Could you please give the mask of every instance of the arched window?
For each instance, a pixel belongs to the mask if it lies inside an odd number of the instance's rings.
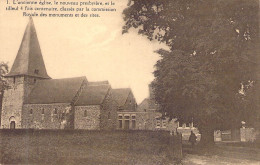
[[[44,113],[44,108],[42,108],[42,115],[44,115],[45,111]]]
[[[33,110],[31,108],[30,110],[30,114],[33,114]]]
[[[87,110],[85,110],[84,113],[84,117],[87,117]]]

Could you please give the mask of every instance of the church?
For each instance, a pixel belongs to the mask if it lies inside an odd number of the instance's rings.
[[[149,85],[149,96],[138,107],[132,90],[129,88],[113,89],[108,81],[90,82],[85,76],[60,79],[54,79],[49,76],[47,72],[41,50],[33,20],[30,16],[29,22],[25,30],[20,47],[17,54],[10,72],[4,76],[7,82],[9,87],[4,91],[2,103],[1,118],[1,129],[73,129],[96,130],[162,130],[171,131],[182,130],[182,126],[180,126],[173,120],[171,121],[167,118],[163,118],[156,105],[152,88]],[[195,128],[191,125],[184,129],[188,131]]]
[[[5,75],[5,79],[10,87],[4,91],[2,104],[1,123],[1,128],[4,129],[81,129],[98,130],[117,129],[117,115],[118,103],[113,99],[111,86],[108,81],[96,82],[89,82],[86,77],[79,77],[60,79],[52,79],[48,74],[46,70],[35,28],[34,23],[31,17],[24,33],[20,47],[12,67],[9,73]],[[133,96],[132,104],[136,104]]]

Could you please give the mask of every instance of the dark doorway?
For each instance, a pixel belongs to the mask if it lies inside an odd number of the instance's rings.
[[[15,129],[15,121],[11,121],[10,125],[10,129]]]

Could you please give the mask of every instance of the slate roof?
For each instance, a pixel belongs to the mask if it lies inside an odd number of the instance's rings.
[[[97,85],[109,85],[109,82],[107,81],[98,81],[94,82],[88,82],[88,85],[94,86]]]
[[[154,99],[146,98],[138,105],[137,110],[138,111],[152,111],[150,110],[154,111],[158,110],[158,104],[157,106]]]
[[[113,99],[117,102],[119,106],[124,106],[129,95],[131,91],[131,89],[129,88],[120,88],[118,89],[113,89],[111,90]]]
[[[139,105],[138,104],[137,111],[144,111],[149,109],[149,102],[150,102],[149,98],[145,98]]]
[[[50,78],[47,73],[42,55],[41,51],[40,46],[36,32],[36,30],[32,19],[30,16],[30,19],[25,31],[24,34],[22,41],[15,60],[12,67],[10,72],[6,75],[5,74],[6,77],[10,76],[23,75],[27,75],[37,77],[45,78],[49,79]]]
[[[76,78],[56,79],[44,80],[40,80],[36,82],[35,86],[32,91],[29,95],[27,99],[25,100],[25,104],[41,104],[62,103],[71,103],[76,94],[80,88],[82,84],[82,83],[87,81],[86,77],[76,77]]]
[[[75,106],[95,105],[101,105],[103,102],[108,93],[112,86],[104,84],[106,85],[89,85],[84,88],[79,98],[75,104]]]

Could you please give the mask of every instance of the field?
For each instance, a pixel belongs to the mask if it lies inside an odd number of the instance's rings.
[[[73,130],[69,131],[59,130],[55,131],[39,130],[0,130],[0,163],[7,164],[96,164],[138,164],[142,165],[163,164],[173,164],[173,146],[170,142],[170,137],[168,132],[136,131],[116,131],[112,132],[96,131],[77,131]]]

